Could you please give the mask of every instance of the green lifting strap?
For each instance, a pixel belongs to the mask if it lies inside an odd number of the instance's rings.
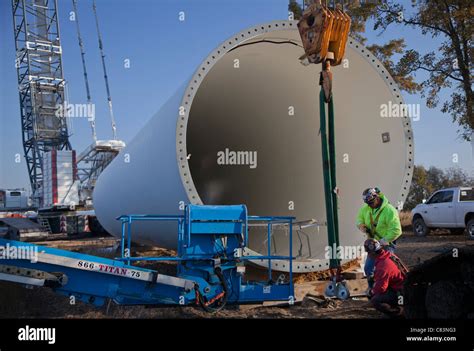
[[[328,115],[329,123],[328,121],[329,131],[329,150],[331,170],[331,187],[332,185],[331,191],[333,202],[333,209],[334,231],[335,240],[336,246],[339,246],[339,234],[338,211],[338,195],[336,191],[337,187],[336,176],[336,163],[335,140],[335,127],[334,100],[332,93],[328,106]],[[338,266],[340,263],[338,260]]]
[[[335,147],[335,134],[334,111],[333,99],[332,96],[328,104],[328,132],[326,125],[326,110],[325,95],[323,89],[320,90],[320,123],[321,143],[325,199],[328,237],[328,243],[331,248],[335,247],[339,247],[339,237],[338,214],[337,195],[334,190],[336,187],[336,170]],[[330,267],[331,269],[340,267],[340,259],[336,257],[337,252],[333,252],[330,261]]]

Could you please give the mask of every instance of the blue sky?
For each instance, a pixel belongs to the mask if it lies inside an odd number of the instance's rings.
[[[229,36],[255,24],[287,18],[287,0],[97,0],[97,4],[106,54],[106,58],[119,137],[126,142],[130,141],[146,122],[191,74],[203,59],[219,44]],[[0,188],[22,187],[30,188],[25,162],[15,163],[15,154],[23,155],[22,146],[16,72],[14,65],[15,55],[10,0],[0,0],[0,105]],[[442,114],[439,109],[427,109],[420,96],[403,94],[407,103],[421,103],[421,120],[412,123],[415,136],[415,163],[443,168],[459,166],[468,171],[473,171],[473,161],[470,144],[459,139],[450,117]],[[96,104],[97,130],[99,139],[111,138],[111,130],[106,104],[106,96],[90,0],[79,0],[79,12],[82,34],[86,48],[86,58],[93,100]],[[68,82],[70,103],[84,103],[86,99],[75,23],[69,20],[72,4],[71,0],[58,0],[63,56],[64,75]],[[409,47],[423,52],[436,49],[435,41],[415,30],[398,26],[379,36],[368,26],[367,31],[368,43],[383,43],[392,38],[404,37]],[[80,152],[92,142],[89,125],[86,119],[75,119],[70,140],[74,148]],[[179,14],[182,10],[185,14],[185,21],[179,21]],[[131,67],[127,69],[123,66],[126,59],[130,60]],[[453,154],[458,154],[458,163],[453,163]],[[448,90],[441,97],[450,95]]]

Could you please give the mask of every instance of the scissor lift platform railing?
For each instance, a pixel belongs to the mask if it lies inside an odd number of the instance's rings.
[[[219,206],[200,206],[188,205],[183,215],[174,216],[158,215],[125,215],[118,218],[122,223],[121,258],[111,259],[4,239],[0,239],[0,246],[4,253],[13,248],[17,251],[31,252],[31,257],[5,257],[0,263],[0,279],[27,285],[45,286],[53,288],[55,292],[101,306],[108,298],[119,304],[152,305],[186,305],[199,303],[205,307],[225,299],[222,303],[256,303],[266,301],[288,301],[291,305],[294,301],[294,289],[291,269],[288,282],[272,282],[271,260],[288,260],[291,268],[292,256],[243,256],[242,251],[248,243],[248,230],[249,222],[265,222],[268,226],[268,238],[271,239],[271,226],[276,223],[289,223],[289,252],[292,252],[292,217],[268,217],[248,216],[245,205]],[[178,255],[169,257],[131,257],[132,231],[132,224],[139,221],[175,221],[177,225]],[[268,280],[255,282],[243,282],[242,277],[246,261],[265,258],[268,262]],[[177,261],[177,276],[164,275],[155,270],[143,268],[135,265],[139,261]]]

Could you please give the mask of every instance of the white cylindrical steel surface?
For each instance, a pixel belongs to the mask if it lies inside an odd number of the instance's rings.
[[[319,65],[304,66],[298,58],[304,53],[295,22],[277,21],[247,29],[230,38],[213,51],[199,67],[194,75],[157,113],[100,176],[94,192],[94,205],[99,221],[113,235],[120,236],[120,223],[114,219],[121,214],[178,214],[183,203],[204,204],[246,204],[251,215],[288,215],[297,217],[298,221],[315,219],[321,223],[325,223],[323,180],[319,128]],[[333,68],[336,130],[337,181],[340,189],[339,210],[341,246],[355,246],[363,244],[364,236],[355,228],[355,215],[362,204],[361,193],[366,187],[379,186],[395,206],[405,199],[410,185],[413,168],[413,137],[409,118],[383,117],[384,108],[390,110],[403,102],[397,86],[384,67],[364,46],[349,38],[345,60],[342,65]],[[293,267],[296,272],[314,271],[328,268],[328,261],[325,257],[327,241],[326,226],[295,230],[293,244],[296,260]],[[177,228],[175,224],[142,223],[134,228],[134,240],[168,248],[175,248],[177,243]],[[272,247],[272,253],[288,254],[286,231],[276,229]],[[252,230],[250,249],[263,253],[267,250],[266,236]],[[240,151],[253,159],[241,159],[245,164],[232,165],[231,153]],[[287,270],[283,262],[273,262],[274,269]]]

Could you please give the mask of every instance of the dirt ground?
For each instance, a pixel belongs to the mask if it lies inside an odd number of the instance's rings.
[[[149,308],[134,306],[119,306],[112,304],[99,308],[79,302],[75,305],[70,305],[68,298],[56,295],[53,291],[47,288],[41,288],[27,289],[14,284],[2,282],[0,286],[0,318],[334,318],[343,319],[366,318],[385,318],[372,308],[366,298],[351,298],[345,301],[330,300],[326,307],[321,307],[310,301],[306,301],[290,307],[286,306],[267,306],[255,305],[231,306],[215,314],[206,313],[200,307],[183,307]],[[408,231],[398,240],[397,255],[409,266],[413,266],[442,252],[467,245],[474,245],[474,240],[469,240],[466,235],[460,236],[452,235],[445,231],[437,231],[424,238],[416,237]],[[174,267],[164,265],[159,267],[162,273],[172,273]],[[100,252],[93,253],[88,250],[88,253],[100,255]],[[80,250],[70,247],[67,249]]]

